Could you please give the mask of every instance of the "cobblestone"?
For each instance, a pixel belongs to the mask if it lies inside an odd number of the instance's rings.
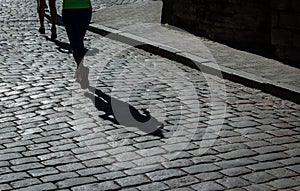
[[[298,173],[300,172],[300,165],[298,165],[300,164],[288,167],[290,169]]]
[[[163,166],[167,168],[176,168],[189,166],[193,164],[194,163],[190,160],[186,159],[182,159],[178,160],[167,162],[162,163]]]
[[[82,176],[86,176],[90,175],[101,174],[107,172],[107,171],[108,170],[103,167],[99,167],[95,168],[86,168],[78,171],[76,172]]]
[[[153,164],[155,165],[150,165],[142,167],[138,167],[129,169],[130,170],[125,170],[125,173],[129,175],[133,175],[142,174],[154,171],[162,170],[164,168],[160,165],[159,165]]]
[[[288,179],[284,179],[276,180],[272,181],[269,183],[268,184],[278,189],[289,188],[296,186],[299,184],[298,181],[291,178],[286,178]]]
[[[44,182],[52,182],[56,181],[63,180],[70,178],[78,177],[79,175],[73,172],[65,172],[67,173],[63,173],[52,175],[44,176],[40,179]]]
[[[247,166],[251,169],[255,171],[257,171],[276,168],[283,166],[279,163],[277,162],[273,162],[273,161],[271,162],[263,162],[256,164],[254,164],[249,166]]]
[[[28,173],[23,172],[20,172],[16,173],[11,173],[0,175],[0,183],[5,183],[17,180],[28,178],[30,178],[30,175],[26,174]]]
[[[164,184],[160,182],[155,182],[153,183],[152,183],[144,185],[138,187],[139,190],[148,191],[158,190],[157,191],[165,190],[169,187]]]
[[[223,185],[227,188],[234,188],[246,186],[250,184],[249,182],[238,177],[228,177],[230,178],[220,179],[222,180],[217,180],[217,182]]]
[[[16,188],[27,187],[33,185],[39,184],[42,182],[38,179],[28,178],[28,179],[16,181],[11,183],[12,187],[16,189]]]
[[[176,177],[180,177],[186,174],[182,171],[174,169],[165,169],[167,170],[163,170],[147,173],[146,175],[153,181],[161,181],[167,179]]]
[[[83,164],[79,163],[72,163],[68,164],[56,166],[56,168],[62,172],[68,172],[77,170],[86,168]]]
[[[23,156],[19,153],[6,153],[8,154],[3,154],[0,156],[0,160],[3,161],[4,161],[13,159],[20,158]]]
[[[220,169],[219,167],[213,164],[198,164],[200,165],[196,165],[189,167],[183,168],[183,170],[190,174],[200,173],[207,172],[216,171]]]
[[[283,153],[271,153],[267,154],[262,154],[255,157],[254,158],[254,159],[259,161],[261,162],[270,161],[286,158],[290,157],[289,156]]]
[[[23,188],[17,189],[14,190],[18,191],[31,191],[35,190],[44,191],[53,190],[57,188],[53,183],[45,183],[43,184],[35,185]]]
[[[119,186],[112,181],[108,181],[104,182],[91,184],[87,184],[82,186],[75,187],[71,190],[76,191],[87,191],[85,190],[94,191],[104,190],[102,191],[109,190],[115,190],[121,187],[119,187]]]
[[[246,187],[245,186],[246,190],[253,191],[270,191],[274,190],[274,188],[263,184],[254,184],[256,185],[251,185]]]
[[[97,179],[101,181],[106,180],[111,180],[125,177],[126,176],[123,172],[119,171],[114,171],[116,172],[110,172],[97,175],[94,176],[98,178]]]
[[[67,188],[74,187],[78,185],[87,184],[92,182],[96,182],[97,179],[96,178],[88,177],[75,177],[77,178],[68,179],[57,182],[56,185],[60,188]]]
[[[146,183],[148,183],[151,181],[144,176],[142,175],[137,175],[135,176],[131,176],[119,179],[116,179],[116,182],[122,186],[124,187],[129,186],[134,186]]]
[[[226,168],[240,167],[245,166],[250,164],[254,164],[258,162],[254,161],[256,160],[245,158],[241,159],[237,159],[218,162],[215,164],[218,166],[225,169]]]
[[[32,170],[28,171],[31,176],[35,177],[39,177],[47,175],[56,174],[58,173],[58,169],[57,171],[56,169],[52,167],[47,167],[49,168],[44,168]]]
[[[213,191],[224,190],[224,187],[217,183],[213,182],[202,182],[204,183],[197,184],[192,186],[192,188],[194,188],[196,190],[202,190]]]
[[[6,184],[0,184],[0,189],[4,191],[9,190],[13,189],[12,188],[10,185]]]
[[[285,178],[289,177],[296,176],[296,173],[288,169],[284,168],[277,168],[279,169],[275,169],[267,170],[266,172],[278,178]]]
[[[263,146],[255,149],[252,149],[261,154],[263,154],[269,153],[282,151],[286,150],[286,148],[282,146]]]
[[[252,173],[248,175],[244,175],[243,178],[252,182],[256,184],[270,181],[271,180],[275,179],[275,177],[265,172],[255,172],[257,173]]]
[[[212,181],[218,179],[220,179],[224,177],[220,172],[207,172],[203,173],[200,173],[196,175],[197,178],[204,181]]]
[[[243,158],[244,157],[256,155],[257,153],[249,149],[240,149],[242,150],[238,150],[229,152],[222,154],[220,154],[217,156],[223,158],[227,160],[239,158]]]
[[[165,181],[164,183],[168,185],[171,188],[175,188],[187,186],[200,182],[195,177],[191,176],[185,176],[183,177],[177,178]]]
[[[220,172],[226,175],[231,177],[235,176],[239,176],[241,175],[250,173],[251,171],[250,169],[243,167],[238,167],[234,168],[231,168],[223,170]]]
[[[26,164],[18,165],[11,167],[14,171],[18,172],[19,171],[25,171],[33,169],[41,168],[45,166],[39,163],[28,163]]]

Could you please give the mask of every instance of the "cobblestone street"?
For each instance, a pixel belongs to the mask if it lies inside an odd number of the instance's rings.
[[[74,81],[75,65],[69,49],[67,36],[62,26],[58,28],[58,39],[56,43],[48,40],[50,33],[50,25],[46,24],[46,37],[38,33],[39,25],[36,12],[36,2],[31,0],[0,0],[0,50],[0,191],[10,190],[19,191],[44,191],[49,190],[72,191],[84,191],[125,190],[129,191],[164,190],[188,191],[225,190],[245,191],[300,190],[300,105],[281,99],[251,88],[206,74],[181,64],[90,32],[86,34],[85,45],[88,50],[85,64],[90,70],[89,78],[91,88],[84,90]],[[132,3],[140,1],[123,0],[116,3]],[[108,5],[112,5],[114,1],[103,1]]]

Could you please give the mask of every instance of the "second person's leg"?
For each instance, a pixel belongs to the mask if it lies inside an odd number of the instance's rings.
[[[55,24],[56,25],[57,12],[56,5],[56,0],[49,0],[49,4],[51,17],[51,25],[52,23],[51,32],[51,39],[54,40],[57,38],[56,28]]]
[[[45,14],[45,4],[46,4],[45,0],[37,0],[37,10],[39,18],[40,24],[39,32],[42,34],[45,34],[44,20]]]

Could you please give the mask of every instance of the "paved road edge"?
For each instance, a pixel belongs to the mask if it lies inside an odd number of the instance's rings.
[[[268,93],[280,98],[284,99],[300,104],[300,91],[296,87],[292,86],[285,85],[279,84],[267,79],[251,74],[241,71],[234,70],[226,67],[220,66],[200,57],[166,45],[150,40],[128,33],[108,27],[94,23],[89,25],[89,31],[93,32],[105,37],[131,45],[148,52],[167,58],[171,60],[179,62],[193,68],[200,70],[203,72],[214,75],[223,75],[219,77],[221,77],[228,80],[245,85],[246,86],[258,89],[266,93]]]

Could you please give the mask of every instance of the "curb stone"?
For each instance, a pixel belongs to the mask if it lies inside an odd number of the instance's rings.
[[[298,104],[300,104],[300,92],[297,88],[293,86],[283,85],[261,77],[241,71],[234,70],[223,66],[220,66],[200,57],[166,45],[150,40],[128,33],[115,29],[98,24],[92,23],[89,27],[89,31],[93,32],[114,40],[119,41],[151,53],[167,58],[171,60],[179,62],[193,68],[209,74],[216,75],[225,79],[238,83],[242,84],[249,87],[258,89],[262,91],[283,99],[289,100]]]

